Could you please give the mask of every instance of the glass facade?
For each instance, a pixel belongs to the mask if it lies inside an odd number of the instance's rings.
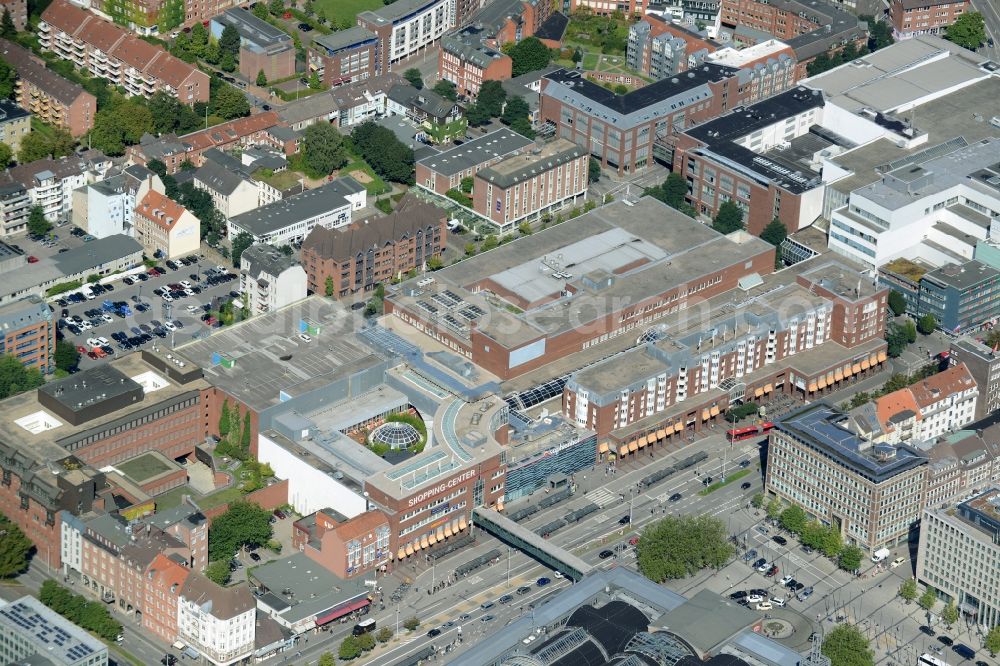
[[[509,465],[506,476],[505,501],[509,502],[518,498],[526,496],[544,485],[545,480],[551,475],[559,473],[570,475],[595,464],[597,440],[596,434],[557,450],[547,450]]]

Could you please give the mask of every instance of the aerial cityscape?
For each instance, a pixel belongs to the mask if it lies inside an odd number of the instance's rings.
[[[0,664],[20,666],[295,665],[419,666],[1000,666],[1000,46],[1000,4],[989,0],[0,0]]]

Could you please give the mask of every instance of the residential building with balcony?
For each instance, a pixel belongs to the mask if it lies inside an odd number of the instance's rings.
[[[179,639],[197,650],[208,662],[217,666],[225,666],[241,662],[253,652],[255,644],[255,631],[256,609],[255,599],[247,586],[241,585],[225,588],[214,583],[200,574],[191,573],[181,587],[178,605],[178,621]]]
[[[27,0],[0,0],[0,13],[6,11],[10,13],[14,25],[17,30],[24,30],[27,25],[28,15]]]
[[[459,94],[472,98],[477,96],[483,81],[488,80],[503,81],[512,77],[512,61],[508,56],[484,42],[485,32],[481,26],[472,25],[447,34],[442,38],[438,61],[438,76],[455,84]]]
[[[9,100],[0,100],[0,142],[5,143],[15,155],[19,151],[22,138],[31,131],[31,114]]]
[[[413,196],[405,196],[387,217],[370,219],[337,228],[318,226],[307,236],[302,245],[301,260],[307,274],[309,290],[317,294],[324,294],[339,298],[360,292],[370,292],[378,285],[410,271],[423,269],[432,257],[440,257],[445,247],[447,232],[447,212]]]
[[[306,272],[295,257],[282,254],[274,246],[265,244],[255,244],[246,249],[240,257],[240,291],[245,305],[253,316],[277,310],[307,297]]]
[[[0,184],[0,226],[0,236],[9,236],[26,230],[28,218],[32,204],[28,189],[19,182],[8,182]]]
[[[126,167],[117,173],[107,175],[104,179],[75,190],[73,194],[72,220],[74,224],[96,238],[103,238],[119,234],[134,235],[133,226],[134,211],[137,205],[150,190],[162,194],[165,190],[159,175],[138,164]]]
[[[543,145],[502,160],[477,172],[474,179],[472,198],[474,211],[492,223],[503,233],[512,230],[521,223],[540,219],[542,215],[551,214],[567,206],[574,205],[585,198],[588,185],[588,166],[590,155],[587,151],[568,140],[559,138]]]
[[[232,26],[239,32],[241,44],[239,54],[239,72],[250,81],[255,81],[261,71],[269,81],[286,78],[295,74],[295,50],[292,37],[287,33],[258,18],[246,9],[239,7],[232,7],[212,19],[209,28],[210,34],[218,40],[226,26]]]
[[[357,25],[376,35],[378,40],[375,68],[376,73],[387,73],[399,62],[424,51],[435,44],[451,28],[455,26],[455,2],[451,0],[399,0],[380,9],[360,12],[357,16]]]
[[[877,444],[852,432],[847,426],[850,417],[820,400],[801,408],[777,420],[770,436],[765,488],[768,493],[804,509],[807,515],[838,531],[846,543],[873,552],[883,547],[893,547],[907,541],[925,506],[928,466],[927,455],[907,444]]]
[[[918,545],[916,578],[946,599],[955,603],[961,615],[976,623],[984,634],[1000,622],[1000,589],[995,582],[1000,575],[1000,490],[994,487],[952,507],[929,507],[923,511]]]
[[[570,11],[575,11],[579,9],[588,9],[597,15],[607,16],[617,11],[623,12],[626,16],[641,15],[645,13],[650,0],[569,0],[569,5]]]
[[[386,109],[389,114],[405,116],[426,130],[428,137],[436,143],[442,143],[465,135],[467,124],[464,120],[460,106],[430,90],[425,89],[419,90],[408,84],[397,84],[387,91],[387,104]]]
[[[558,46],[544,38],[545,27],[552,17],[557,15],[556,4],[542,0],[494,0],[490,2],[484,2],[481,7],[471,7],[474,11],[455,25],[482,27],[484,44],[498,50],[505,44],[512,42],[518,42],[527,37],[539,35],[550,48]]]
[[[184,207],[157,191],[151,189],[136,205],[133,224],[135,239],[141,243],[147,256],[167,259],[171,259],[197,252],[200,245],[200,220]]]
[[[101,641],[46,606],[33,596],[26,595],[13,601],[0,601],[0,661],[6,664],[42,664],[54,666],[108,666],[108,647]]]
[[[110,166],[110,160],[102,153],[96,150],[88,150],[81,153],[55,159],[46,158],[10,168],[0,176],[0,184],[19,185],[28,192],[32,206],[40,206],[49,222],[69,219],[72,212],[74,190],[103,178]]]
[[[9,355],[17,359],[22,365],[36,369],[44,375],[54,372],[56,368],[55,359],[56,334],[52,312],[44,301],[35,295],[0,306],[0,355]]]
[[[702,60],[704,56],[717,50],[719,45],[681,26],[672,24],[668,19],[654,15],[648,15],[629,26],[626,56],[626,62],[629,68],[659,80],[687,70]]]
[[[171,55],[164,49],[144,41],[111,23],[64,0],[54,0],[43,12],[38,28],[38,36],[41,47],[114,84],[124,87],[129,94],[150,97],[161,89],[189,106],[197,102],[207,102],[209,98],[209,76],[193,65],[186,63]]]
[[[970,0],[891,0],[888,13],[892,26],[894,39],[903,40],[925,34],[940,35],[962,15],[974,10]]]
[[[361,26],[356,26],[328,35],[321,35],[314,37],[309,47],[307,60],[310,71],[317,73],[325,86],[334,86],[365,80],[381,73],[379,54],[379,38],[375,33]]]
[[[0,57],[14,68],[18,74],[15,86],[15,100],[17,104],[45,122],[67,130],[74,137],[82,136],[92,128],[97,108],[96,99],[79,85],[64,78],[47,68],[43,62],[28,50],[8,40],[0,39]]]

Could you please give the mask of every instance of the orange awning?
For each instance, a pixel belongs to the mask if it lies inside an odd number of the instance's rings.
[[[682,421],[678,421],[675,425],[675,432],[680,432],[684,430],[684,424]]]
[[[403,548],[400,548],[397,554],[397,559],[402,560],[406,555],[406,554]]]
[[[878,357],[876,353],[872,353],[869,358],[871,366],[872,365],[873,366],[877,365],[878,361]]]
[[[603,454],[607,452],[609,447],[608,443],[604,442],[606,443],[601,443],[599,446],[598,452],[599,454]]]
[[[773,385],[769,382],[764,388],[764,393],[769,393],[773,391]]]
[[[638,450],[638,445],[637,441],[633,441],[629,443],[628,448],[629,452],[634,452]]]
[[[887,355],[886,351],[879,351],[877,355],[878,362],[882,362],[886,361],[887,357]]]
[[[852,374],[856,374],[860,372],[861,372],[862,368],[860,363],[854,363],[852,366]]]
[[[827,385],[828,384],[832,384],[835,380],[835,373],[833,372],[829,372],[826,376]]]
[[[430,543],[428,538],[429,537],[426,536],[422,537],[420,541],[420,545],[421,549],[425,549],[429,547]]]
[[[707,421],[710,417],[710,412],[708,409],[704,409],[702,413],[702,419],[703,421]]]
[[[665,438],[667,434],[667,430],[665,429],[659,429],[656,434],[656,438],[659,440]]]
[[[497,512],[502,512],[504,508],[504,504],[502,501],[498,501],[496,507]]]
[[[449,523],[445,525],[444,530],[444,534],[446,538],[450,538],[452,535],[451,524]]]
[[[817,389],[817,385],[815,382],[811,382],[808,386],[808,392],[815,392]]]
[[[842,370],[843,369],[838,368],[834,373],[834,377],[835,381],[840,381],[844,379],[844,374]]]
[[[821,389],[825,388],[827,384],[826,378],[824,377],[819,378],[819,379],[817,383],[817,388]]]
[[[422,548],[420,541],[420,539],[415,539],[413,543],[413,546],[414,552],[419,552]]]
[[[464,516],[459,519],[459,529],[464,531],[467,527],[467,522],[465,517]]]
[[[413,544],[407,544],[405,548],[405,553],[407,557],[412,556],[414,553],[414,549],[412,545]]]
[[[754,396],[758,398],[762,396],[764,392],[763,388],[756,388],[754,391]]]
[[[711,416],[715,416],[719,415],[721,409],[717,406],[712,406],[710,412]]]
[[[861,362],[860,366],[862,370],[866,370],[870,368],[871,364],[868,358],[864,358]]]
[[[442,527],[438,527],[437,530],[437,540],[439,541],[443,541],[445,537],[444,529]]]
[[[844,377],[848,377],[854,374],[853,366],[849,365],[845,367],[844,372]]]
[[[639,449],[643,448],[649,444],[650,442],[650,436],[646,436],[637,440],[638,446]]]
[[[456,519],[452,521],[452,528],[453,534],[457,535],[459,533],[460,529],[460,523],[459,519]]]
[[[428,545],[431,546],[437,543],[437,539],[436,534],[432,532],[427,538],[428,542]]]
[[[622,458],[623,457],[628,454],[628,446],[624,445],[622,445],[619,450],[619,454]]]

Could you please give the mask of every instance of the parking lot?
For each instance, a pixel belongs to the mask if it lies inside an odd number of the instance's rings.
[[[87,241],[83,240],[86,234],[82,233],[78,236],[74,236],[71,232],[75,227],[67,222],[61,225],[53,227],[48,238],[33,239],[26,234],[22,234],[9,238],[4,241],[22,250],[28,258],[29,263],[34,263],[31,258],[44,259],[51,257],[61,252],[78,247]]]
[[[231,267],[211,265],[196,254],[187,260],[191,263],[173,270],[166,265],[158,266],[164,273],[154,275],[148,270],[134,276],[122,275],[110,283],[96,288],[92,300],[64,293],[59,299],[50,299],[62,335],[81,351],[80,367],[85,367],[139,348],[158,346],[171,348],[209,334],[212,320],[205,321],[209,310],[218,308],[221,303],[232,299],[238,288],[238,276]],[[170,290],[169,300],[156,293],[172,285],[182,288]]]

